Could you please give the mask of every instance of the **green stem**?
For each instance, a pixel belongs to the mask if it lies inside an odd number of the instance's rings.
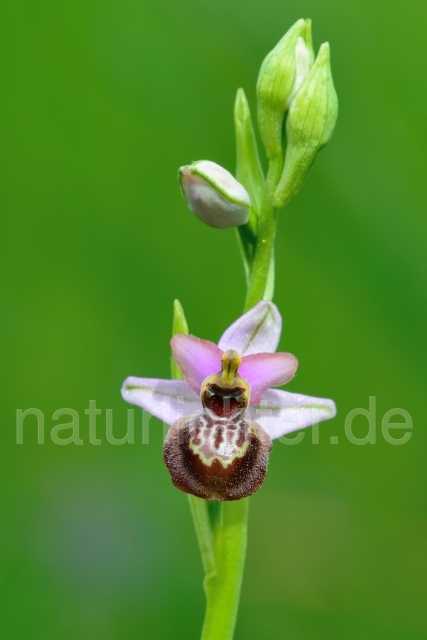
[[[232,640],[237,617],[246,552],[247,532],[248,499],[220,503],[210,502],[189,495],[189,501],[205,572],[204,588],[206,595],[206,611],[201,640]],[[274,244],[278,211],[273,205],[273,196],[281,174],[282,166],[282,158],[275,158],[270,161],[261,208],[257,221],[256,236],[252,225],[239,232],[246,264],[249,272],[249,283],[245,307],[246,311],[265,298],[272,299],[274,282]],[[188,328],[181,305],[176,301],[174,307],[174,318],[173,333],[188,333]],[[172,363],[172,377],[180,377],[180,373],[175,363]]]
[[[282,169],[282,161],[281,157],[276,157],[271,160],[269,166],[265,186],[265,190],[257,227],[257,237],[251,271],[250,281],[245,302],[245,311],[249,310],[259,302],[267,297],[265,292],[270,288],[268,298],[272,297],[271,287],[268,287],[269,272],[271,268],[274,272],[274,265],[272,265],[274,244],[279,210],[274,207],[273,202],[274,193],[280,178]]]
[[[248,498],[236,501],[217,503],[215,517],[212,524],[216,564],[216,570],[214,574],[206,576],[204,584],[207,601],[206,613],[201,640],[232,640],[237,617],[242,579],[246,552],[247,528]]]
[[[205,581],[216,574],[216,566],[214,544],[211,520],[209,512],[209,505],[207,501],[189,494],[188,496],[190,508],[200,549],[205,575]]]

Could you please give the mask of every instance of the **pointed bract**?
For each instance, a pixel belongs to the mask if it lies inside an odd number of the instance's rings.
[[[256,218],[261,208],[265,180],[257,146],[255,132],[253,126],[248,102],[244,90],[240,88],[237,92],[235,101],[234,118],[236,137],[236,177],[249,193],[252,208]]]

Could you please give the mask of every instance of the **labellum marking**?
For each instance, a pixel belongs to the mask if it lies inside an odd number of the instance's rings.
[[[242,458],[246,453],[249,443],[246,438],[246,429],[253,430],[253,425],[247,422],[240,416],[234,419],[220,420],[206,411],[204,411],[188,422],[188,428],[190,437],[189,446],[193,453],[199,456],[204,465],[211,466],[214,460],[218,460],[224,468],[228,467],[237,457]]]

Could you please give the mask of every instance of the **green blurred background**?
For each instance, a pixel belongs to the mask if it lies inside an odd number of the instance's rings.
[[[0,597],[2,637],[8,640],[111,640],[197,638],[203,615],[202,569],[185,496],[173,488],[161,460],[162,426],[152,419],[149,446],[141,443],[142,412],[136,411],[135,445],[113,446],[105,442],[105,411],[112,408],[115,437],[125,435],[127,408],[118,391],[126,375],[168,377],[172,303],[176,296],[183,302],[192,333],[213,340],[242,312],[244,280],[233,230],[217,231],[203,226],[186,209],[175,180],[178,166],[207,157],[233,170],[235,161],[232,112],[236,88],[243,85],[254,110],[256,78],[261,60],[297,18],[312,17],[316,49],[325,39],[331,42],[334,78],[340,101],[340,116],[332,142],[318,159],[306,186],[282,216],[277,241],[277,301],[285,320],[281,348],[297,354],[301,369],[287,389],[336,399],[338,418],[320,425],[320,444],[313,444],[310,431],[298,446],[275,445],[264,489],[251,499],[249,550],[236,639],[416,640],[427,637],[426,604],[425,340],[426,136],[425,28],[427,9],[425,1],[344,3],[338,0],[274,0],[158,1],[66,0],[62,2],[3,0],[1,11],[1,320],[2,399]],[[354,446],[344,436],[344,418],[354,407],[368,408],[369,396],[377,397],[376,445]],[[62,407],[78,411],[83,445],[55,446],[50,439],[53,412]],[[413,437],[404,446],[391,446],[381,435],[381,417],[392,408],[403,408],[413,417]],[[46,443],[38,446],[34,418],[27,418],[22,446],[15,443],[15,411],[35,407],[45,414]],[[89,444],[87,408],[91,398],[103,412],[98,419],[99,447]],[[367,434],[366,417],[354,420],[355,436]]]

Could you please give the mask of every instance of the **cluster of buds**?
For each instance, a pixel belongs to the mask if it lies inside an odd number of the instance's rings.
[[[331,138],[337,118],[338,104],[330,67],[330,52],[328,43],[322,44],[316,58],[312,47],[311,20],[300,20],[296,22],[263,61],[257,82],[258,120],[260,136],[269,160],[279,160],[284,166],[274,194],[274,206],[279,209],[286,205],[301,189],[318,153]],[[225,169],[213,162],[204,160],[180,168],[179,179],[182,192],[189,208],[198,218],[210,226],[220,228],[245,225],[248,221],[252,201],[245,188]],[[250,184],[244,184],[251,193]]]
[[[338,101],[331,73],[329,43],[322,44],[315,59],[312,44],[310,20],[299,20],[287,33],[273,50],[268,54],[261,67],[257,85],[258,105],[258,120],[261,137],[269,159],[283,158],[284,127],[286,131],[286,151],[284,155],[284,168],[274,195],[274,203],[277,208],[285,206],[293,196],[299,192],[319,151],[324,147],[331,138],[336,122],[338,111]]]

